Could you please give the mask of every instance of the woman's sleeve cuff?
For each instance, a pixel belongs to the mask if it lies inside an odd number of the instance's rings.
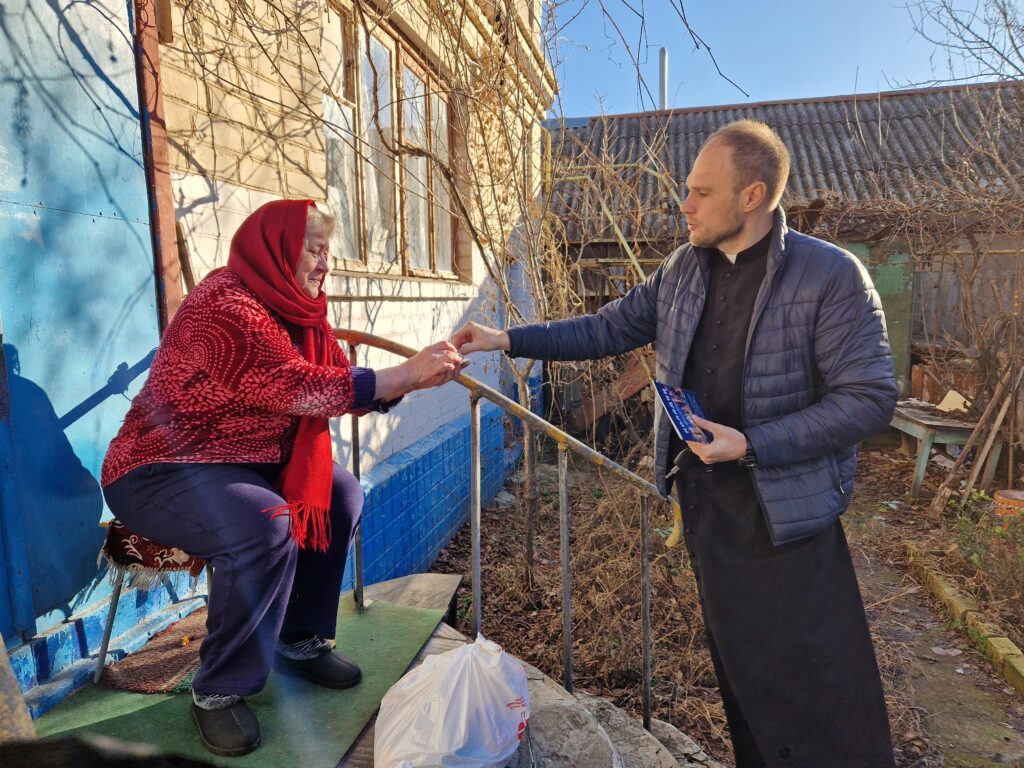
[[[376,375],[373,369],[360,367],[351,367],[354,394],[351,409],[356,410],[371,408],[375,407]]]

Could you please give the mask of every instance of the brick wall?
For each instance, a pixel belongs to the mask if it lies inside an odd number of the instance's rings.
[[[249,3],[230,3],[223,0],[172,5],[173,41],[161,47],[161,69],[172,171],[178,174],[193,174],[218,183],[235,185],[277,196],[324,198],[324,146],[318,121],[322,118],[321,96],[323,79],[319,69],[319,8],[307,0],[284,0],[273,5],[259,0]],[[177,199],[179,211],[188,200]]]

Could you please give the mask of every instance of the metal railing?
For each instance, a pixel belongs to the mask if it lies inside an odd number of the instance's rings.
[[[455,381],[469,390],[471,423],[471,493],[473,634],[479,634],[481,627],[481,487],[480,400],[485,399],[555,440],[558,446],[560,545],[563,639],[564,688],[573,692],[571,575],[570,568],[568,474],[568,452],[572,451],[599,467],[608,470],[639,488],[644,494],[641,498],[641,609],[643,688],[643,725],[649,731],[651,726],[652,692],[651,594],[649,560],[649,499],[653,497],[670,505],[673,510],[673,530],[665,544],[670,547],[678,545],[681,535],[681,511],[677,502],[660,492],[656,486],[586,445],[492,388],[462,373]],[[416,350],[396,342],[367,333],[349,330],[335,330],[335,337],[349,343],[349,359],[355,365],[358,345],[370,346],[407,358],[416,354]],[[360,611],[365,607],[364,598],[362,536],[360,524],[355,531],[354,554],[354,598]],[[352,473],[359,479],[359,419],[352,419]]]

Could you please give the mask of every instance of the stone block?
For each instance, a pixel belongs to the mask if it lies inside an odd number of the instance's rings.
[[[593,768],[621,768],[622,760],[609,738],[592,714],[575,701],[563,698],[556,694],[545,696],[547,686],[530,684],[531,716],[527,737],[530,741],[531,753],[540,764],[554,768],[574,768],[578,766],[589,766]]]
[[[985,651],[986,655],[998,669],[1002,672],[1006,659],[1012,657],[1021,658],[1022,654],[1019,648],[1011,641],[1004,637],[987,637]]]
[[[247,137],[245,128],[237,124],[219,119],[213,119],[210,124],[211,142],[216,148],[228,149],[241,155],[245,153],[252,142]]]
[[[197,115],[197,108],[181,99],[176,96],[166,96],[164,102],[164,118],[167,131],[177,137],[182,137],[195,135]]]
[[[958,622],[965,623],[967,616],[978,611],[978,606],[972,599],[961,594],[953,588],[949,587],[940,598],[951,615]]]
[[[200,111],[206,111],[208,107],[206,88],[201,78],[184,70],[162,63],[160,70],[160,81],[165,99],[173,98]]]
[[[576,698],[597,720],[618,752],[627,768],[679,768],[679,764],[668,748],[650,733],[643,729],[642,725],[610,702],[598,696],[580,692]]]
[[[1005,659],[1003,673],[1008,683],[1020,693],[1024,695],[1024,657],[1020,656],[1010,656]]]
[[[238,91],[233,89],[227,90],[218,86],[209,85],[210,105],[210,114],[243,125],[257,125],[256,116],[257,110],[252,101],[252,96],[245,97]],[[269,91],[272,97],[276,95],[273,91]]]
[[[949,596],[956,594],[957,590],[942,574],[932,569],[929,569],[928,584],[934,596],[943,601]]]
[[[216,149],[207,142],[197,141],[186,125],[184,130],[174,130],[171,134],[180,146],[180,151],[175,145],[171,146],[171,162],[174,169],[207,177],[228,178],[233,175],[237,156],[227,151]]]
[[[996,626],[984,620],[983,615],[976,613],[969,613],[967,619],[967,632],[970,638],[978,649],[982,652],[986,652],[986,646],[987,642],[990,637],[1003,637],[1004,633]]]

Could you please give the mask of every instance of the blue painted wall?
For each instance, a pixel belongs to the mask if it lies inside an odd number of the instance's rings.
[[[6,373],[0,380],[0,461],[3,465],[0,522],[4,558],[0,570],[0,630],[8,640],[46,628],[108,595],[110,587],[94,581],[103,505],[98,480],[103,455],[127,408],[128,400],[118,396],[102,398],[105,385],[120,363],[138,363],[158,341],[155,279],[129,4],[110,0],[67,4],[4,0],[0,15],[0,257],[0,312]],[[61,419],[96,393],[96,401],[72,418]],[[133,395],[141,381],[139,377],[126,394]]]

